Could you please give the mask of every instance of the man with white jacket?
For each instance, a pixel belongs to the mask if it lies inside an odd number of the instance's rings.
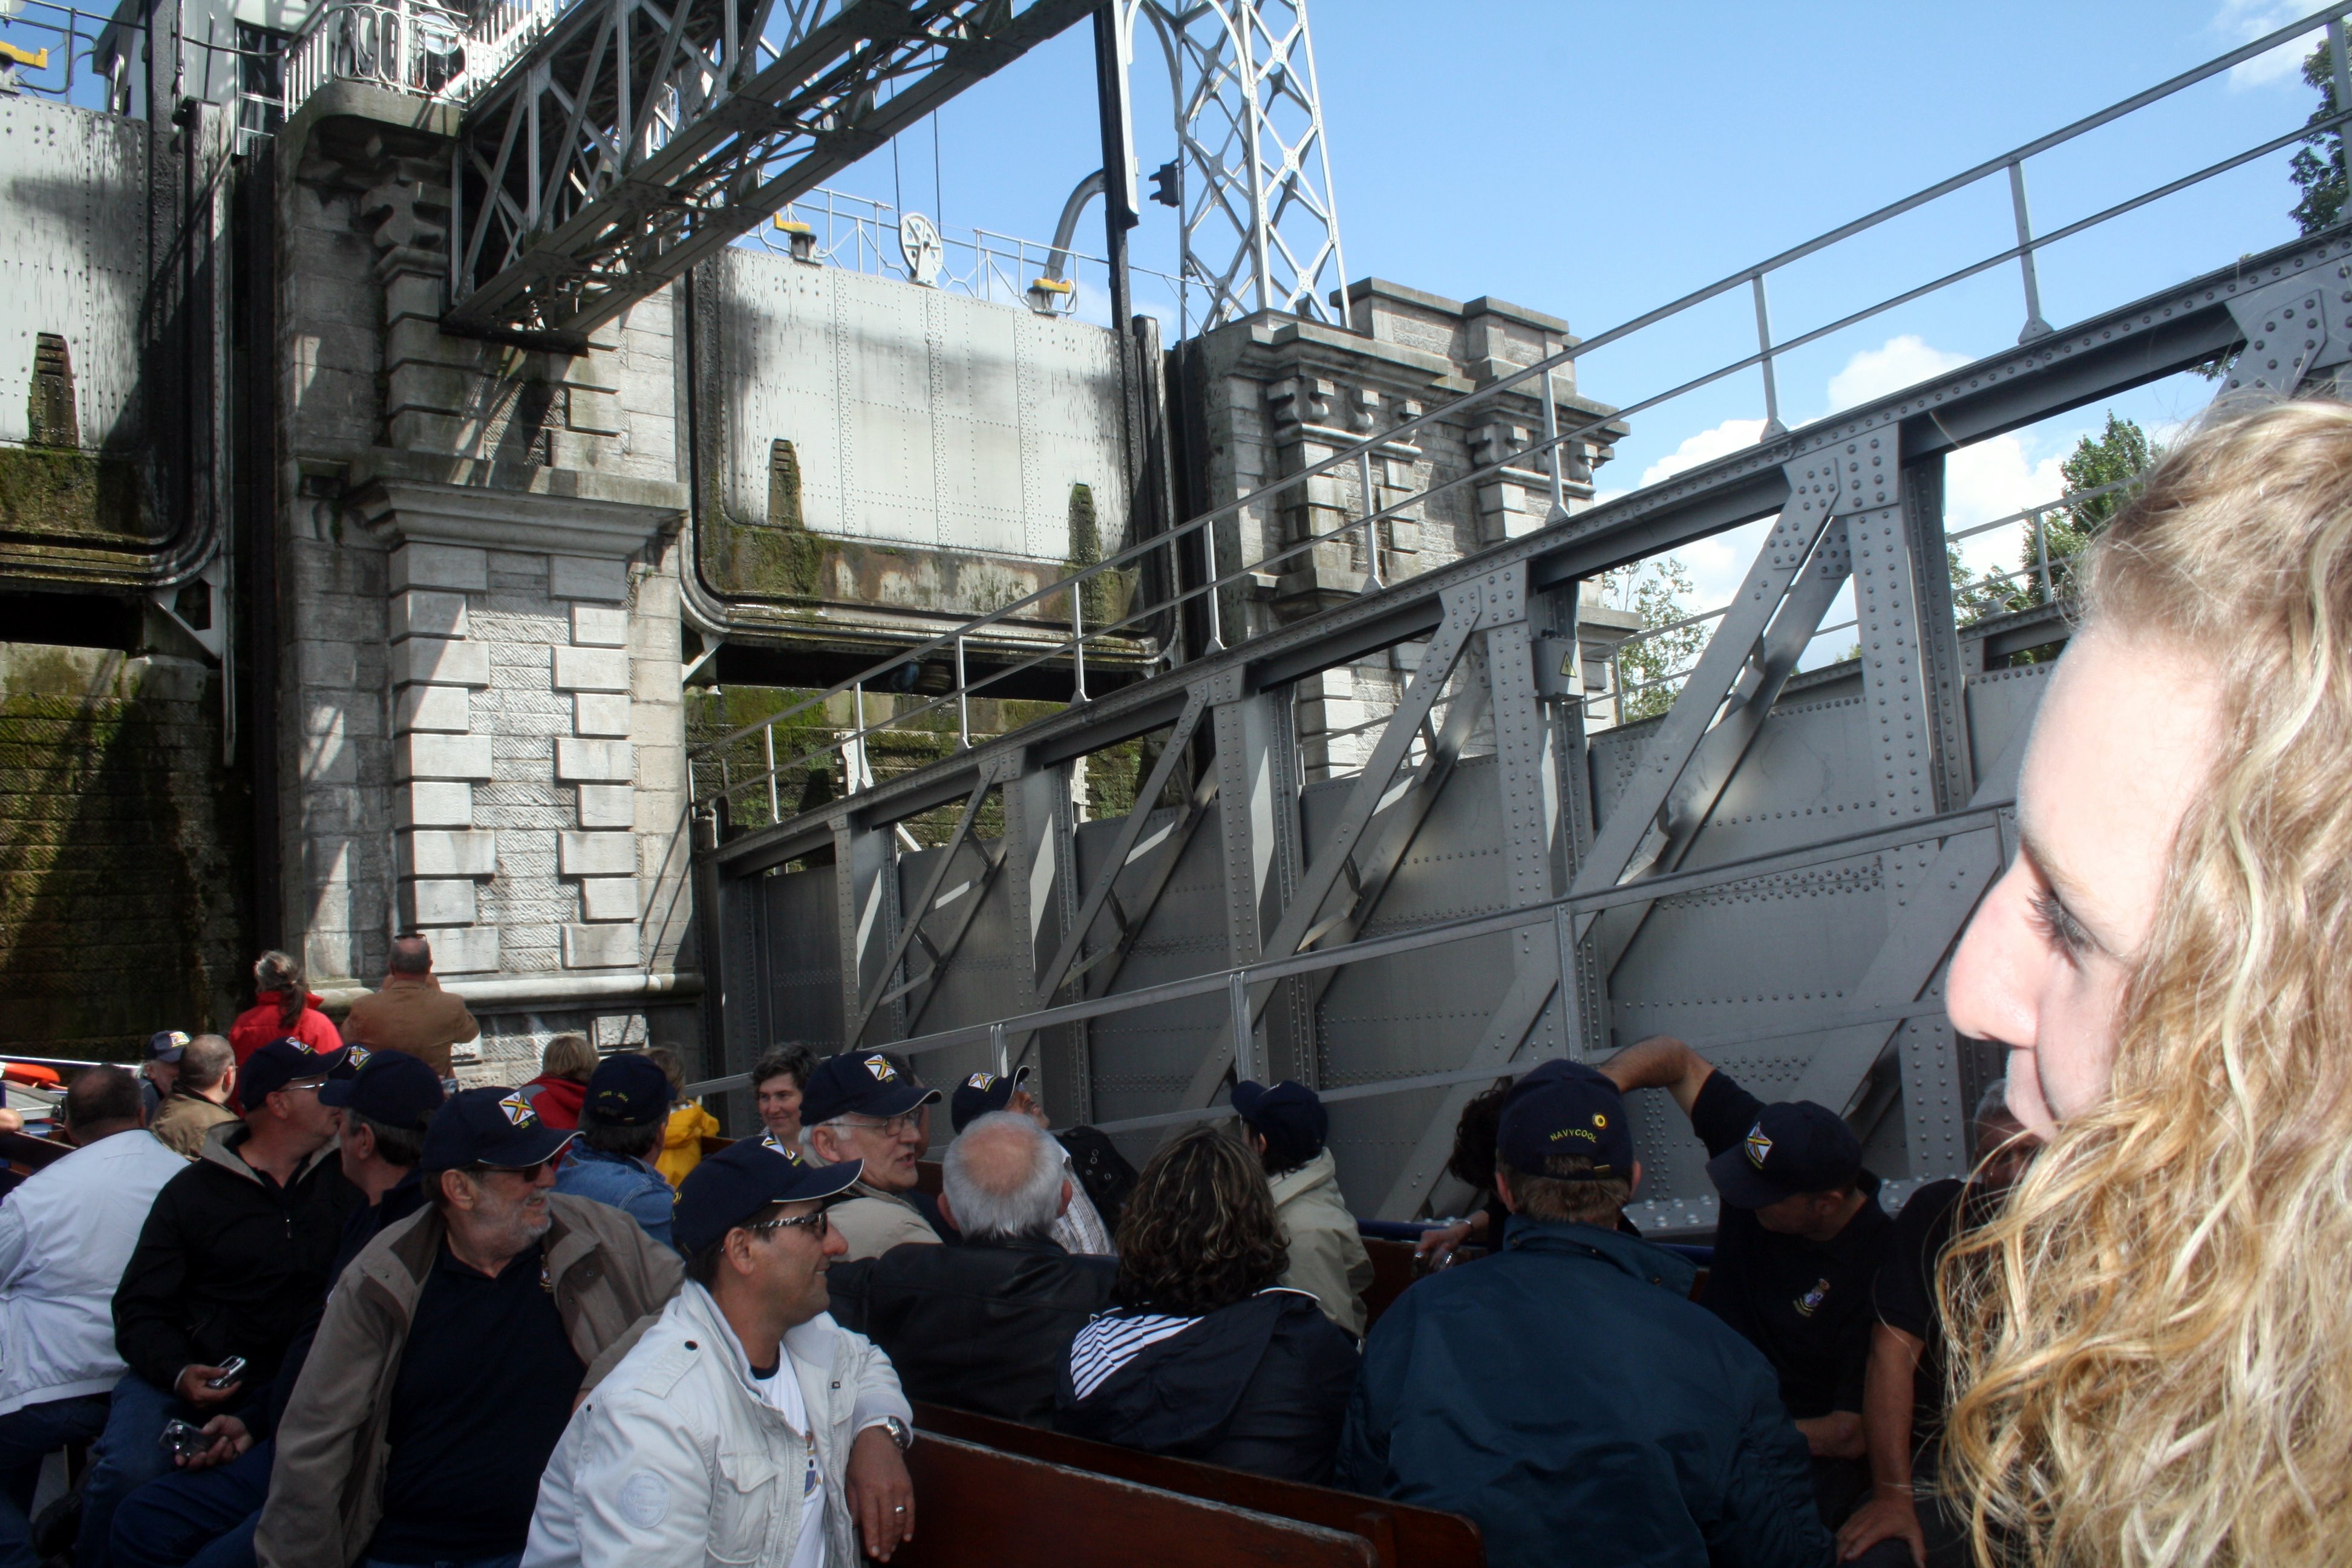
[[[757,1563],[775,1568],[857,1568],[861,1552],[882,1562],[914,1533],[914,1497],[901,1452],[911,1440],[911,1412],[886,1355],[862,1336],[839,1328],[827,1313],[826,1265],[847,1247],[827,1222],[823,1201],[850,1189],[860,1173],[856,1163],[816,1166],[747,1138],[702,1161],[681,1186],[672,1234],[688,1258],[688,1282],[621,1360],[595,1384],[572,1417],[543,1477],[521,1568],[700,1568],[706,1564]]]
[[[188,1167],[185,1160],[145,1132],[139,1080],[121,1068],[108,1066],[83,1070],[68,1089],[64,1106],[68,1132],[79,1148],[24,1181],[0,1206],[0,1568],[33,1568],[27,1512],[43,1457],[73,1442],[91,1442],[106,1426],[110,1392],[126,1372],[115,1344],[112,1299],[157,1192]]]
[[[1339,1187],[1335,1160],[1327,1147],[1328,1115],[1316,1092],[1288,1079],[1268,1087],[1244,1079],[1233,1088],[1230,1103],[1244,1123],[1246,1142],[1259,1156],[1266,1173],[1289,1260],[1279,1285],[1315,1295],[1328,1318],[1349,1333],[1361,1340],[1370,1321],[1364,1294],[1373,1281],[1373,1265]]]

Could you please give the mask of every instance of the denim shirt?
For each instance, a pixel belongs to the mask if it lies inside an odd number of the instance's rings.
[[[554,1190],[615,1207],[631,1215],[656,1242],[674,1247],[672,1236],[675,1194],[666,1180],[641,1160],[602,1152],[575,1141],[558,1173]]]

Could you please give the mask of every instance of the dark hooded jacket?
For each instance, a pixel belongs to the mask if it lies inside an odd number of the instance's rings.
[[[1807,1446],[1779,1401],[1776,1374],[1759,1352],[1712,1313],[1685,1299],[1695,1273],[1688,1262],[1639,1239],[1585,1225],[1541,1224],[1513,1217],[1499,1254],[1415,1283],[1381,1317],[1366,1342],[1363,1379],[1349,1407],[1334,1483],[1360,1492],[1469,1516],[1481,1527],[1490,1568],[1546,1568],[1568,1559],[1596,1568],[1822,1568],[1832,1545],[1816,1510]]]
[[[250,1133],[240,1121],[214,1129],[195,1163],[166,1183],[155,1200],[113,1301],[118,1349],[131,1370],[156,1387],[169,1390],[186,1365],[218,1365],[232,1354],[247,1358],[244,1386],[249,1394],[265,1389],[289,1346],[324,1297],[349,1215],[365,1200],[341,1174],[333,1143],[310,1157],[283,1188],[248,1165],[234,1151]]]
[[[1328,1321],[1311,1294],[1276,1288],[1211,1313],[1136,1353],[1082,1399],[1076,1395],[1068,1354],[1064,1355],[1055,1426],[1071,1435],[1285,1479],[1319,1483],[1328,1477],[1340,1425],[1360,1366],[1353,1339]]]
[[[834,1319],[843,1327],[865,1334],[889,1356],[906,1397],[1034,1425],[1050,1425],[1075,1333],[1109,1303],[1118,1267],[1110,1258],[1072,1256],[1048,1238],[946,1246],[900,1246],[874,1258],[833,1265],[827,1275]]]

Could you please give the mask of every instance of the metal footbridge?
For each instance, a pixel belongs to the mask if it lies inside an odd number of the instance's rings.
[[[1439,1184],[1460,1106],[1496,1077],[1549,1057],[1592,1057],[1655,1031],[1681,1035],[1764,1096],[1820,1100],[1852,1117],[1877,1169],[1924,1180],[1964,1168],[1969,1106],[1999,1062],[1944,1021],[1941,976],[1955,939],[2010,852],[2019,754],[2050,660],[2068,631],[2063,602],[1958,625],[1947,567],[1945,463],[1957,450],[2187,369],[2206,367],[2223,398],[2279,395],[2329,383],[2352,350],[2352,235],[2328,229],[2054,327],[2044,322],[2036,261],[2053,246],[2296,144],[2299,123],[2036,234],[2025,197],[2033,160],[2284,44],[2329,39],[2344,78],[2341,5],[1387,429],[704,748],[695,756],[702,959],[727,1073],[781,1038],[910,1053],[931,1081],[1034,1061],[1057,1121],[1092,1121],[1145,1150],[1169,1128],[1215,1115],[1233,1076],[1293,1077],[1321,1089],[1350,1205],[1361,1215],[1400,1219],[1454,1200]],[[1757,444],[1627,495],[1570,510],[1560,457],[1591,423],[1553,398],[1551,374],[1726,297],[1756,302],[1757,334],[1678,368],[1670,343],[1643,363],[1657,390],[1626,401],[1621,419],[1729,376],[1760,382],[1769,421]],[[1580,582],[1761,518],[1774,521],[1738,591],[1663,717],[1588,731],[1578,628]],[[1504,468],[1549,476],[1553,514],[1538,531],[1251,637],[1238,633],[1239,584],[1282,562]],[[1774,363],[1808,342],[1968,279],[2008,273],[2022,291],[2016,344],[1830,418],[1781,427]],[[1533,391],[1546,416],[1533,442],[1253,561],[1221,551],[1216,525],[1320,478],[1365,472],[1383,445]],[[921,767],[814,808],[746,831],[725,827],[808,760],[775,738],[827,703],[856,717],[825,742],[839,761],[889,726],[940,726],[1023,670],[1062,672],[1074,700],[1055,715]],[[1802,336],[1772,339],[1766,286],[1785,268],[1988,183],[2015,215],[1966,267],[1909,281]],[[1294,682],[1377,658],[1410,674],[1352,776],[1303,780],[1292,714]],[[1702,1152],[1670,1105],[1638,1107],[1649,1198],[1635,1217],[1665,1232],[1712,1223]],[[1078,821],[1071,774],[1084,757],[1141,738],[1149,765],[1125,817]],[[1052,647],[968,679],[964,651],[1012,620],[1058,626]],[[1108,625],[1088,625],[1087,578],[1142,570],[1169,588]],[[1852,585],[1853,657],[1800,673],[1833,600]],[[953,670],[950,688],[875,718],[868,693],[912,690],[924,668]],[[1111,689],[1102,650],[1142,645],[1154,672]],[[952,825],[929,847],[904,830],[926,813]]]

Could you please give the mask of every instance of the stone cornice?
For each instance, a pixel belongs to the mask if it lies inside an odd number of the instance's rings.
[[[625,558],[643,550],[656,534],[677,529],[686,514],[685,485],[596,474],[587,470],[537,468],[376,449],[352,460],[347,468],[347,500],[389,546],[411,541],[613,559]]]

